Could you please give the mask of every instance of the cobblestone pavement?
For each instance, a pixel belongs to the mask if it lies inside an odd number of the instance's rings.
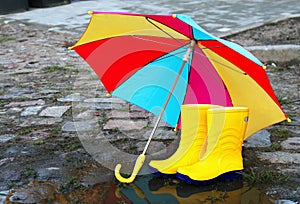
[[[141,152],[155,119],[152,115],[136,107],[118,99],[106,97],[106,93],[96,76],[80,57],[73,51],[69,51],[65,48],[71,45],[79,38],[79,34],[60,33],[49,30],[48,26],[31,23],[24,21],[8,21],[3,18],[0,22],[0,134],[0,191],[11,188],[25,185],[28,180],[47,180],[62,182],[80,174],[81,181],[90,185],[114,178],[111,170],[117,162],[136,160],[133,155]],[[300,172],[299,165],[300,161],[299,112],[299,60],[299,47],[292,51],[297,57],[287,60],[282,60],[282,54],[291,50],[274,49],[262,51],[261,47],[252,51],[268,61],[268,74],[276,92],[284,108],[293,120],[290,124],[284,122],[262,131],[245,143],[245,167],[248,172],[257,172],[261,170],[274,170],[290,177],[290,182],[278,185],[275,184],[266,188],[265,192],[274,196],[299,200],[300,196],[299,179]],[[161,124],[156,137],[149,150],[150,157],[169,156],[177,145],[173,140],[178,139],[178,133],[174,133],[169,126]],[[99,168],[92,173],[99,176],[83,175],[89,167],[98,165],[95,160],[104,165],[107,169]],[[246,39],[241,35],[226,36],[237,39],[241,42]],[[299,20],[297,20],[296,33],[295,38],[299,40]],[[129,161],[123,168],[130,170],[131,166]],[[250,45],[266,45],[256,43]]]

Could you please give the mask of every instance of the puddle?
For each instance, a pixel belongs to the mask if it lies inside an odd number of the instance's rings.
[[[78,181],[74,180],[70,180],[63,184],[58,185],[50,182],[32,181],[23,187],[7,194],[5,199],[2,194],[0,198],[0,203],[10,204],[13,203],[58,203],[62,204],[77,203],[136,203],[140,204],[155,203],[187,203],[191,204],[196,203],[207,203],[254,204],[267,204],[272,203],[268,197],[256,189],[250,187],[241,180],[229,182],[217,183],[212,185],[200,186],[189,185],[174,179],[163,179],[150,174],[137,177],[134,183],[130,184],[123,184],[114,180],[108,183],[98,183],[91,186],[84,186]]]

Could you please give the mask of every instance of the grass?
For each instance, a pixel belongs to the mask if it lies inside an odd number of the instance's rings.
[[[53,66],[47,66],[43,68],[44,70],[51,73],[51,72],[55,72],[62,71],[66,70],[66,68],[61,66],[55,65],[51,65]]]
[[[87,79],[91,81],[98,80],[99,80],[98,76],[96,75],[92,75]]]
[[[73,143],[71,144],[70,144],[67,146],[68,150],[72,151],[80,148],[81,146],[81,144],[77,143]]]
[[[280,66],[276,65],[278,66],[273,66],[273,68],[272,68],[274,72],[281,72],[285,70],[285,67]]]
[[[58,136],[59,132],[60,134],[61,128],[59,127],[54,127],[50,132],[50,136],[53,137]]]
[[[28,85],[26,84],[19,84],[15,87],[22,88],[28,88]]]
[[[271,152],[278,151],[282,150],[282,148],[280,144],[276,142],[273,142],[270,147],[268,147],[264,150],[267,152]]]
[[[244,172],[243,175],[243,179],[252,184],[271,184],[287,182],[287,180],[290,178],[280,173],[274,172],[269,170],[265,170],[255,171],[251,168],[249,173]]]
[[[101,113],[100,116],[101,116],[101,120],[98,121],[98,123],[100,127],[104,126],[109,120],[105,114],[103,113]]]
[[[30,133],[33,131],[30,129],[22,129],[17,132],[21,135],[25,135]]]
[[[34,145],[41,145],[45,144],[45,141],[43,140],[38,141],[34,142]]]
[[[4,43],[4,42],[16,40],[16,38],[8,37],[6,37],[0,36],[0,43]]]
[[[79,139],[77,138],[71,138],[67,139],[60,143],[61,148],[62,148],[69,151],[73,151],[78,149],[82,147],[82,145]]]
[[[277,129],[273,131],[272,130],[272,135],[277,138],[280,139],[285,139],[290,136],[288,135],[290,134],[288,130],[286,129]]]
[[[73,68],[69,66],[65,66],[53,65],[49,65],[51,66],[47,66],[42,69],[50,73],[56,72],[60,72],[69,71],[78,73],[80,70],[77,68]]]
[[[17,142],[22,140],[20,136],[19,138],[18,136],[14,138],[15,142]]]
[[[26,167],[24,174],[23,174],[25,178],[33,177],[36,178],[37,177],[37,173],[33,168],[32,166],[27,166],[29,167]]]
[[[81,183],[74,178],[75,177],[70,177],[67,181],[61,184],[60,185],[57,190],[59,190],[57,191],[61,193],[65,192],[72,191],[81,187],[82,187]]]
[[[287,97],[284,97],[279,95],[278,98],[279,103],[282,105],[287,104],[291,102],[291,99]]]
[[[272,129],[270,130],[269,130],[271,134],[271,140],[272,142],[270,147],[265,148],[265,150],[263,151],[270,152],[278,151],[282,150],[281,141],[285,140],[290,136],[290,132],[286,129]]]
[[[28,98],[26,97],[19,97],[21,98],[16,98],[15,101],[18,102],[23,102],[28,100]]]

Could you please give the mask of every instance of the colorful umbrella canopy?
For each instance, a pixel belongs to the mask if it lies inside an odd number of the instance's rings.
[[[218,38],[207,32],[186,15],[150,15],[113,12],[91,12],[92,16],[89,24],[85,32],[77,43],[72,47],[94,70],[110,95],[118,97],[136,105],[158,116],[163,108],[162,119],[175,128],[178,124],[180,117],[180,105],[185,104],[213,104],[225,106],[239,106],[248,107],[250,111],[246,138],[250,136],[257,131],[270,125],[288,119],[282,109],[276,97],[266,74],[264,65],[249,52],[237,44]]]
[[[277,99],[271,86],[262,63],[249,52],[237,44],[221,39],[210,34],[195,23],[192,19],[185,15],[146,15],[127,13],[114,13],[92,12],[92,17],[88,27],[82,37],[72,48],[87,61],[97,74],[108,92],[112,95],[124,99],[158,116],[162,108],[182,63],[182,59],[192,38],[197,43],[195,47],[190,60],[185,66],[164,113],[163,118],[168,124],[174,127],[178,124],[180,113],[180,104],[214,104],[226,106],[244,106],[250,109],[249,119],[246,137],[267,126],[288,119]]]

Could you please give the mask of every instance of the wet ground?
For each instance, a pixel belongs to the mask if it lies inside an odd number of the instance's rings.
[[[299,143],[299,73],[299,49],[291,52],[296,54],[296,58],[282,60],[282,54],[290,51],[274,50],[254,50],[264,61],[268,62],[268,75],[276,93],[284,109],[294,122],[290,123],[285,122],[272,126],[261,133],[264,139],[269,137],[262,148],[257,144],[252,147],[247,142],[243,153],[245,168],[244,180],[197,187],[185,184],[173,179],[160,179],[147,174],[147,168],[142,169],[142,175],[132,185],[124,185],[115,181],[112,170],[117,162],[135,160],[137,154],[141,152],[154,120],[153,116],[131,105],[117,99],[108,98],[98,79],[88,66],[72,51],[67,51],[67,47],[75,42],[79,35],[53,32],[46,26],[20,21],[7,21],[3,18],[0,22],[1,33],[0,38],[0,100],[0,202],[43,203],[127,203],[131,201],[153,203],[157,200],[168,202],[211,203],[268,203],[280,199],[299,201],[300,195],[299,165],[300,161]],[[299,45],[300,22],[298,17],[290,20],[278,22],[227,37],[245,45],[259,45],[290,44]],[[168,127],[162,124],[149,150],[149,159],[172,154],[176,146],[179,133],[175,133]],[[134,162],[128,162],[123,168],[129,172]]]
[[[41,9],[33,9],[29,12],[7,15],[10,18],[23,20],[26,19],[31,22],[50,25],[52,30],[62,31],[64,32],[67,30],[73,33],[81,33],[84,29],[89,20],[88,11],[116,11],[141,13],[172,14],[185,14],[191,16],[199,24],[214,34],[227,32],[242,26],[252,25],[256,23],[263,23],[268,20],[281,17],[289,16],[300,12],[300,4],[298,0],[241,0],[234,0],[230,1],[218,0],[213,1],[205,0],[178,0],[175,2],[171,0],[154,0],[147,2],[140,0],[133,1],[127,0],[120,1],[116,0],[107,1],[95,0],[73,0],[72,3],[64,6]]]

